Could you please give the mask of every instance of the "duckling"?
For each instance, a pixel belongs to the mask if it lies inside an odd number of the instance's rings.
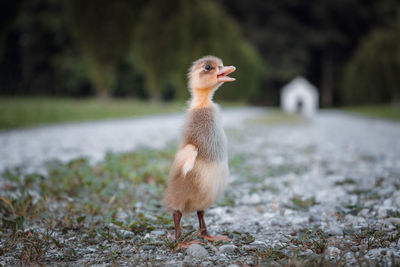
[[[225,82],[231,82],[236,79],[226,76],[236,70],[235,66],[224,66],[222,60],[213,56],[206,56],[194,61],[188,72],[188,85],[191,95],[189,108],[183,130],[183,137],[170,171],[164,199],[165,208],[173,214],[176,241],[181,236],[180,221],[183,214],[197,212],[199,223],[199,230],[203,238],[212,241],[221,239],[208,235],[204,217],[204,210],[213,204],[221,194],[226,184],[226,180],[229,173],[227,150],[227,139],[221,123],[219,108],[212,100],[214,92]]]

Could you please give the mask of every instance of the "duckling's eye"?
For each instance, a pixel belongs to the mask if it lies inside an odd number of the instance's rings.
[[[204,69],[208,71],[211,69],[211,66],[207,64],[208,65],[205,65]]]

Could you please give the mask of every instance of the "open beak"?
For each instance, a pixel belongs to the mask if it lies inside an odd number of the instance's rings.
[[[225,66],[220,70],[219,71],[217,75],[217,81],[220,82],[228,82],[235,81],[235,78],[232,78],[228,76],[227,75],[235,71],[237,69],[233,66]]]

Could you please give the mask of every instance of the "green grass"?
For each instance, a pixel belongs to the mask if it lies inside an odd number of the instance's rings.
[[[343,108],[343,110],[353,114],[377,118],[381,118],[399,121],[400,119],[400,106],[398,105],[368,105],[364,106],[360,106],[348,107]]]
[[[100,100],[92,98],[88,99],[56,98],[38,98],[30,97],[22,98],[4,97],[0,99],[0,129],[9,129],[21,127],[28,127],[46,124],[83,121],[103,119],[122,118],[156,114],[163,114],[183,111],[186,106],[182,103],[157,103],[134,100],[114,99],[104,100]]]

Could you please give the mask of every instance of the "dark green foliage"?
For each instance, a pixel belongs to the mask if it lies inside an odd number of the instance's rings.
[[[346,103],[357,104],[380,103],[395,102],[400,102],[400,19],[397,26],[392,29],[379,29],[374,31],[365,38],[347,65],[346,68],[343,87],[343,96]]]
[[[0,63],[3,56],[4,50],[4,42],[7,32],[12,24],[18,11],[18,7],[21,1],[22,0],[16,0],[14,1],[1,1],[0,4]]]
[[[69,28],[83,53],[83,55],[89,65],[89,73],[96,87],[97,95],[105,97],[111,93],[115,83],[115,68],[117,63],[125,54],[131,42],[132,28],[142,1],[123,0],[115,1],[101,0],[103,1],[91,0],[86,1],[75,0],[67,2],[67,8]]]
[[[398,0],[332,0],[318,1],[284,0],[280,1],[202,0],[187,1],[135,0],[97,1],[61,0],[17,0],[3,2],[0,7],[0,95],[15,95],[124,96],[169,100],[188,98],[185,74],[191,62],[204,55],[213,54],[222,58],[226,64],[236,65],[238,69],[232,77],[238,78],[236,82],[227,84],[216,93],[216,98],[226,100],[251,100],[258,103],[279,104],[279,91],[284,84],[297,75],[303,75],[320,89],[322,105],[398,102],[398,56],[390,57],[398,52],[398,31],[394,26],[399,8]],[[360,76],[369,78],[359,80]]]
[[[140,17],[140,23],[137,27],[133,49],[140,61],[140,66],[145,74],[147,87],[152,98],[160,99],[169,84],[175,96],[181,99],[188,98],[187,82],[185,74],[192,61],[208,54],[215,55],[222,58],[226,65],[236,65],[238,69],[233,76],[237,78],[237,82],[224,86],[216,96],[227,100],[240,99],[245,99],[252,95],[258,86],[260,70],[260,63],[256,52],[242,37],[237,24],[216,4],[210,1],[185,1],[181,0],[167,1],[155,0],[148,3]]]
[[[79,58],[77,58],[74,51],[74,47],[70,45],[65,23],[64,24],[62,6],[59,1],[49,0],[35,0],[31,1],[20,1],[18,11],[12,19],[12,23],[8,27],[7,34],[1,42],[4,52],[3,56],[0,60],[0,89],[3,94],[49,94],[56,95],[63,92],[73,95],[84,93],[78,88],[69,87],[73,81],[69,78],[82,79],[69,75],[69,72],[76,73],[82,70],[82,68],[73,69],[68,67],[72,60],[75,67],[80,65]],[[63,62],[64,55],[68,57],[68,61]]]
[[[140,72],[138,64],[135,61],[133,56],[129,56],[118,64],[116,72],[116,79],[115,84],[114,95],[118,97],[128,97],[139,98],[143,99],[148,97],[148,93],[146,91],[144,87],[144,78],[142,73]]]
[[[372,29],[379,26],[386,27],[394,21],[400,2],[393,0],[376,1],[348,0],[329,0],[321,1],[317,0],[307,1],[296,0],[266,1],[252,0],[248,1],[234,0],[220,0],[235,18],[239,21],[245,30],[246,36],[256,47],[260,53],[266,70],[263,79],[263,84],[255,101],[277,104],[279,99],[279,91],[283,85],[298,75],[303,75],[320,89],[321,103],[324,106],[340,103],[341,97],[341,78],[343,74],[343,68],[360,39]]]

